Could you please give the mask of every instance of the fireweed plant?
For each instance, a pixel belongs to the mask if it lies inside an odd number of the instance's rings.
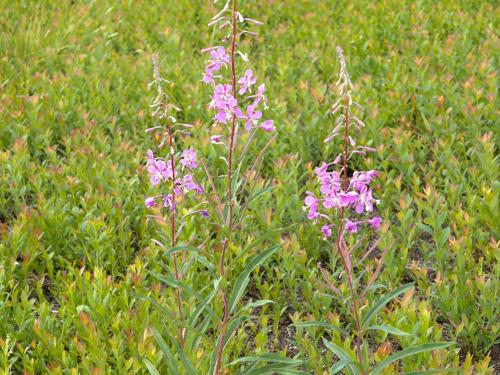
[[[314,171],[320,186],[318,194],[307,192],[304,200],[307,217],[315,224],[320,225],[323,238],[331,243],[333,252],[338,254],[342,265],[342,276],[347,282],[349,294],[345,299],[340,289],[335,286],[333,279],[322,265],[318,263],[319,270],[327,286],[335,296],[350,304],[354,323],[355,349],[354,355],[323,337],[324,345],[338,357],[338,361],[332,367],[330,373],[337,373],[345,369],[348,374],[377,374],[390,365],[406,357],[427,351],[445,348],[452,344],[443,342],[416,345],[390,355],[372,368],[367,332],[377,330],[397,336],[411,336],[395,327],[384,325],[370,325],[377,313],[392,300],[413,287],[413,283],[407,284],[389,293],[376,302],[363,306],[363,299],[369,291],[378,288],[374,283],[382,270],[387,249],[382,252],[375,271],[363,282],[364,273],[360,266],[377,248],[377,240],[361,255],[358,250],[364,242],[362,238],[354,242],[352,237],[366,230],[377,231],[381,226],[382,220],[380,216],[374,215],[374,208],[381,202],[373,197],[371,183],[379,174],[377,170],[361,171],[350,171],[349,167],[353,157],[358,155],[365,156],[376,149],[356,144],[354,133],[360,131],[365,125],[355,112],[364,109],[352,98],[353,86],[347,69],[343,50],[337,46],[337,53],[340,64],[340,74],[337,83],[340,97],[331,108],[331,113],[337,116],[335,126],[324,142],[330,142],[340,138],[342,150],[332,162],[323,162]],[[354,243],[351,247],[347,243]]]
[[[210,168],[202,161],[211,187],[212,207],[214,212],[211,216],[216,224],[216,239],[214,243],[218,276],[220,283],[218,294],[221,299],[218,309],[222,306],[221,316],[218,323],[218,334],[210,362],[209,373],[216,375],[227,371],[227,367],[240,363],[252,362],[245,371],[254,371],[259,362],[278,362],[270,365],[289,369],[301,361],[290,361],[286,358],[268,353],[262,356],[235,360],[227,365],[224,360],[224,349],[232,334],[249,316],[245,313],[250,307],[263,304],[270,301],[255,301],[238,310],[238,304],[245,292],[251,272],[266,260],[278,249],[279,245],[260,251],[248,260],[245,267],[232,284],[230,274],[237,272],[231,263],[232,255],[238,248],[236,237],[243,229],[244,218],[250,204],[273,187],[257,189],[258,176],[265,152],[274,140],[275,126],[273,120],[264,117],[263,110],[268,108],[265,83],[259,83],[246,55],[239,48],[242,38],[255,36],[256,32],[247,29],[248,25],[261,26],[261,22],[244,16],[239,10],[237,0],[227,0],[220,11],[212,19],[209,25],[214,27],[216,31],[224,33],[220,43],[202,50],[207,56],[207,62],[201,80],[212,90],[208,107],[212,117],[212,126],[211,143],[221,151],[222,168],[211,164]],[[252,142],[264,137],[269,138],[253,158],[250,151]],[[242,252],[249,250],[247,246]]]
[[[192,210],[186,214],[180,216],[178,206],[184,202],[187,194],[201,194],[204,190],[202,186],[196,182],[193,173],[198,167],[197,154],[191,147],[180,152],[176,150],[175,140],[176,134],[186,134],[190,125],[177,122],[172,112],[181,110],[174,105],[168,102],[168,97],[163,88],[163,83],[169,82],[160,76],[159,61],[158,55],[154,55],[152,60],[153,64],[154,81],[150,85],[156,86],[157,94],[151,106],[153,110],[153,116],[159,120],[160,124],[145,130],[160,141],[156,155],[151,149],[146,152],[146,168],[151,185],[158,190],[158,194],[145,198],[145,205],[149,208],[156,209],[157,214],[150,216],[168,229],[166,236],[168,247],[163,241],[155,240],[152,241],[172,254],[173,274],[176,282],[182,280],[178,262],[177,244],[186,220],[192,214],[199,214],[205,217],[209,214],[204,210]],[[175,318],[180,322],[179,327],[178,339],[180,347],[184,347],[184,317],[181,290],[177,286],[176,293],[177,312]]]

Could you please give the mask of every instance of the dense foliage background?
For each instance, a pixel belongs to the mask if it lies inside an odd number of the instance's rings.
[[[270,299],[276,302],[255,311],[256,317],[230,341],[229,357],[268,351],[309,357],[305,370],[321,375],[333,358],[320,344],[320,330],[295,327],[293,322],[326,317],[336,325],[349,311],[326,296],[315,266],[330,250],[302,212],[304,193],[313,185],[312,168],[322,160],[334,158],[338,150],[321,142],[333,125],[327,110],[334,100],[338,66],[334,46],[343,46],[368,126],[359,143],[377,146],[377,154],[360,167],[382,170],[376,193],[382,200],[378,213],[385,219],[380,247],[391,247],[380,282],[390,289],[413,280],[417,286],[384,311],[383,319],[411,333],[410,337],[373,336],[374,346],[380,359],[395,349],[416,342],[457,341],[454,347],[405,362],[405,370],[448,365],[463,368],[465,373],[490,373],[499,360],[498,167],[497,159],[498,123],[498,8],[493,1],[241,1],[245,14],[266,22],[257,40],[244,40],[255,70],[265,83],[279,137],[267,156],[262,175],[278,187],[251,209],[242,247],[264,240],[283,244],[271,262],[254,274],[248,298]],[[166,307],[173,303],[173,294],[163,293],[145,269],[159,269],[163,251],[151,242],[160,227],[147,221],[143,201],[149,190],[144,171],[145,153],[151,142],[143,130],[154,123],[148,109],[153,94],[146,86],[152,80],[151,53],[161,54],[163,75],[172,81],[171,98],[182,109],[181,120],[197,125],[186,144],[193,144],[212,162],[217,156],[208,142],[210,118],[206,110],[208,92],[200,83],[205,60],[199,49],[211,44],[211,31],[206,25],[216,10],[210,1],[173,0],[164,2],[100,1],[0,1],[0,238],[0,367],[7,373],[130,373],[146,373],[141,357],[147,357],[161,368],[163,360],[149,329],[168,330],[165,314],[135,296],[148,293]],[[209,278],[199,273],[194,279],[202,289]],[[230,249],[242,267],[246,257],[238,257],[241,247]],[[189,228],[192,234],[206,234],[201,225]],[[207,353],[202,351],[191,355],[202,362]]]

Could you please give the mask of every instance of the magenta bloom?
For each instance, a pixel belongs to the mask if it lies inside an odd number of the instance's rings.
[[[224,137],[221,135],[212,135],[211,138],[211,143],[216,144],[223,144],[223,142],[221,142],[221,139]]]
[[[323,225],[321,229],[321,231],[326,239],[331,237],[331,229],[329,225]]]
[[[375,179],[378,175],[378,171],[372,170],[370,171],[363,172],[357,171],[355,171],[350,181],[350,186],[359,191],[365,186],[369,185],[373,179]]]
[[[145,203],[146,207],[154,207],[156,204],[155,197],[149,197],[145,199]]]
[[[150,180],[152,185],[157,185],[161,182],[173,177],[172,171],[169,165],[165,161],[161,160],[153,160],[147,169],[150,175]],[[149,161],[151,159],[148,159],[148,163]]]
[[[193,148],[194,147],[190,147],[189,149],[183,151],[183,156],[180,162],[182,165],[190,169],[194,169],[197,168],[197,157],[196,153]]]
[[[202,80],[205,84],[210,84],[215,82],[214,80],[213,73],[213,72],[208,66],[205,70]]]
[[[267,108],[267,103],[265,95],[264,96],[265,90],[265,84],[262,84],[258,87],[256,95],[254,95],[254,103],[252,103],[256,106],[262,101],[264,101],[264,107]]]
[[[358,224],[360,223],[351,221],[348,219],[346,220],[345,229],[350,233],[357,233],[358,231]]]
[[[373,206],[375,201],[372,196],[372,192],[370,188],[369,188],[365,185],[363,185],[360,190],[359,195],[358,201],[356,203],[356,208],[355,206],[356,213],[361,214],[365,209],[368,213],[373,211]]]
[[[247,120],[245,124],[245,129],[250,130],[255,123],[262,117],[262,112],[257,110],[256,110],[254,105],[249,105],[247,108],[247,112],[244,118]]]
[[[169,195],[164,196],[164,207],[165,207],[171,210],[171,211],[176,209],[176,203],[173,198],[172,194],[167,194]]]
[[[377,216],[376,216],[371,219],[368,220],[369,225],[373,228],[371,229],[377,230],[380,228],[382,220],[381,217]]]
[[[319,177],[321,184],[320,190],[322,194],[329,195],[335,195],[339,192],[340,188],[340,178],[337,171],[333,171],[329,173],[326,172],[326,168],[327,168],[329,164],[323,163],[323,165],[315,171]],[[325,172],[322,172],[324,168]]]
[[[267,132],[271,132],[274,131],[274,124],[273,120],[265,120],[260,126],[260,128]]]
[[[246,93],[256,82],[256,78],[253,74],[252,69],[247,69],[243,77],[238,80],[238,83],[240,87],[239,94],[242,95]]]
[[[318,204],[318,200],[314,195],[312,192],[307,192],[306,198],[304,200],[304,205],[305,203],[304,209],[308,211],[307,218],[311,220],[315,220],[320,217],[318,211],[317,213]]]
[[[203,192],[203,188],[194,182],[192,175],[188,174],[186,174],[183,178],[177,179],[175,182],[176,186],[174,189],[175,193],[179,195],[186,192],[191,191],[196,191],[194,192],[199,193]]]
[[[229,55],[226,52],[225,48],[223,47],[216,47],[218,48],[212,50],[210,53],[210,63],[209,67],[214,71],[218,71],[221,67],[222,65],[226,66],[230,61]]]

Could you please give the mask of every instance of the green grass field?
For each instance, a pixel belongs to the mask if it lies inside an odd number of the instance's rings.
[[[358,160],[358,167],[382,172],[374,191],[381,200],[378,210],[384,220],[379,248],[390,248],[379,281],[388,291],[411,281],[417,286],[386,307],[378,320],[410,333],[408,337],[376,332],[369,337],[377,361],[398,349],[434,341],[457,342],[445,350],[424,353],[393,366],[387,374],[449,367],[459,374],[495,374],[499,370],[499,216],[498,115],[499,9],[494,1],[384,1],[242,0],[240,6],[246,15],[264,22],[257,39],[245,39],[241,48],[250,54],[251,65],[268,88],[269,116],[275,121],[278,137],[265,158],[261,175],[278,187],[251,206],[246,224],[228,252],[234,266],[228,278],[234,281],[249,257],[270,244],[282,244],[270,261],[253,273],[244,301],[259,299],[275,301],[252,310],[255,316],[236,331],[225,350],[224,365],[243,356],[272,352],[306,360],[300,369],[311,374],[326,374],[336,359],[321,343],[324,336],[349,351],[353,343],[336,331],[294,326],[298,322],[321,319],[343,328],[350,314],[348,307],[327,294],[315,263],[327,262],[330,249],[302,211],[305,192],[314,188],[313,168],[322,160],[333,159],[339,150],[322,142],[335,122],[327,110],[336,99],[335,83],[339,69],[334,46],[343,46],[359,101],[366,109],[360,143],[378,148],[369,161]],[[145,357],[163,374],[169,374],[168,362],[153,335],[153,327],[165,337],[175,334],[176,327],[164,310],[173,308],[176,294],[146,271],[161,272],[168,259],[153,242],[163,228],[148,219],[143,199],[150,193],[144,155],[152,143],[144,129],[155,125],[149,106],[155,93],[146,86],[152,81],[151,54],[159,52],[163,76],[174,83],[168,86],[172,101],[182,109],[180,120],[196,125],[184,145],[193,145],[213,164],[218,156],[209,143],[210,115],[206,109],[210,92],[200,83],[205,57],[199,51],[217,40],[207,24],[216,11],[211,1],[0,1],[0,368],[2,374],[146,374]],[[212,322],[196,350],[185,354],[201,374],[206,374],[216,338],[217,322]],[[185,258],[184,270],[192,288],[199,291],[212,282],[210,274]],[[208,224],[192,222],[187,229],[191,236],[207,236]],[[188,293],[184,295],[186,311],[195,306]],[[237,374],[237,365],[226,367],[226,374]],[[261,139],[251,152],[257,152],[267,139]]]

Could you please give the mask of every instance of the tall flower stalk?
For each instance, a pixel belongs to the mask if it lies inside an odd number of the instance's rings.
[[[272,120],[262,121],[262,112],[259,107],[267,108],[267,100],[265,96],[265,85],[262,84],[255,89],[257,80],[251,69],[246,69],[242,76],[238,78],[239,71],[236,58],[240,57],[245,62],[249,62],[244,54],[237,50],[242,35],[257,35],[253,32],[245,29],[246,24],[262,25],[259,21],[245,17],[239,12],[237,0],[228,0],[221,11],[208,24],[229,32],[222,39],[230,44],[228,46],[220,45],[207,48],[202,51],[209,54],[209,59],[206,65],[202,81],[213,88],[213,93],[208,108],[214,112],[213,125],[222,134],[214,134],[211,138],[213,144],[226,148],[225,164],[227,168],[223,173],[216,173],[220,177],[226,177],[226,186],[216,186],[215,182],[221,179],[213,179],[208,167],[204,165],[211,184],[218,216],[221,236],[220,256],[218,269],[222,279],[226,279],[226,257],[235,229],[242,221],[256,182],[256,172],[261,162],[265,151],[274,139],[272,136],[247,169],[242,168],[250,144],[255,138],[258,131],[274,132],[274,124]],[[232,288],[226,284],[221,289],[223,304],[223,312],[219,327],[219,334],[213,370],[214,375],[221,373],[223,352],[227,328],[233,314],[234,302],[229,296]],[[240,148],[239,140],[246,138],[246,143]],[[242,127],[248,134],[239,136]],[[235,168],[236,161],[240,164]]]
[[[335,127],[324,142],[331,142],[337,137],[342,137],[342,152],[330,163],[323,162],[321,166],[315,169],[315,173],[320,183],[320,195],[319,199],[312,192],[308,192],[305,201],[305,207],[308,212],[308,218],[316,223],[323,222],[321,230],[325,239],[330,239],[332,235],[332,228],[336,227],[336,237],[333,245],[340,257],[351,295],[352,309],[356,327],[356,353],[359,364],[363,363],[361,348],[364,337],[359,308],[359,296],[354,281],[351,253],[346,243],[345,235],[357,233],[362,225],[367,224],[373,229],[379,229],[381,222],[380,216],[369,217],[378,201],[373,199],[370,184],[374,178],[378,175],[378,171],[354,171],[350,177],[348,170],[350,159],[357,154],[366,155],[367,152],[376,151],[372,148],[356,145],[352,133],[360,130],[365,124],[349,111],[353,106],[360,107],[352,98],[353,87],[347,69],[344,55],[341,48],[337,46],[337,52],[340,63],[340,76],[337,83],[341,97],[332,107],[332,113],[338,114]],[[319,265],[321,273],[334,293],[340,295],[340,290],[334,286],[325,269]],[[338,212],[337,221],[329,215],[318,211],[321,206],[328,211],[332,209]],[[354,217],[347,217],[351,213]]]
[[[332,373],[338,373],[347,367],[348,373],[356,375],[379,374],[398,360],[421,353],[446,348],[453,343],[441,342],[418,344],[394,353],[372,367],[374,358],[370,358],[368,331],[378,331],[398,335],[411,335],[397,328],[385,325],[369,325],[389,302],[412,288],[412,283],[401,286],[361,308],[360,303],[381,273],[388,247],[381,254],[375,269],[364,282],[361,272],[356,272],[377,246],[377,240],[362,255],[357,251],[364,242],[362,237],[356,241],[346,240],[346,236],[352,236],[359,233],[364,226],[372,230],[379,230],[382,221],[379,216],[373,216],[374,207],[380,202],[373,198],[370,184],[379,175],[376,170],[362,171],[349,171],[351,158],[356,155],[364,156],[370,152],[375,152],[374,148],[357,145],[353,136],[354,132],[360,131],[365,125],[355,114],[356,109],[363,109],[352,97],[353,87],[347,70],[345,58],[341,48],[337,46],[337,53],[340,63],[340,76],[337,83],[341,98],[332,106],[331,111],[337,117],[335,126],[324,142],[330,142],[337,138],[341,138],[341,151],[331,163],[324,162],[314,170],[321,188],[318,198],[313,192],[307,192],[304,208],[307,212],[307,217],[316,224],[320,222],[323,238],[331,243],[333,252],[337,252],[342,264],[341,274],[347,281],[352,312],[355,325],[355,357],[339,346],[323,338],[324,345],[340,359],[331,368]],[[342,298],[342,292],[335,285],[326,269],[318,262],[319,270],[332,293]],[[349,247],[347,242],[355,244]],[[332,237],[332,229],[336,235]]]
[[[147,207],[159,207],[167,210],[170,219],[166,220],[161,216],[153,215],[156,219],[168,224],[171,250],[176,247],[179,233],[182,228],[178,221],[182,224],[182,219],[176,221],[178,201],[182,201],[185,194],[191,191],[201,193],[204,189],[195,182],[191,172],[197,168],[197,156],[195,151],[191,148],[184,150],[181,155],[176,155],[175,146],[175,132],[187,133],[184,129],[190,127],[190,125],[178,123],[170,112],[180,110],[176,106],[168,102],[168,98],[163,88],[163,83],[169,82],[160,77],[159,59],[155,54],[152,59],[154,80],[151,84],[157,87],[157,95],[151,106],[155,110],[152,115],[160,121],[159,125],[146,130],[146,132],[159,136],[160,140],[159,150],[168,144],[168,153],[164,156],[155,156],[152,150],[147,151],[147,170],[149,174],[151,184],[155,187],[161,185],[162,191],[157,195],[146,198],[145,203]],[[180,288],[176,288],[176,294],[177,312],[180,323],[178,338],[180,346],[184,346],[184,329],[183,302]],[[181,279],[178,262],[177,252],[172,252],[173,274],[178,283]],[[164,247],[159,241],[154,241]]]

